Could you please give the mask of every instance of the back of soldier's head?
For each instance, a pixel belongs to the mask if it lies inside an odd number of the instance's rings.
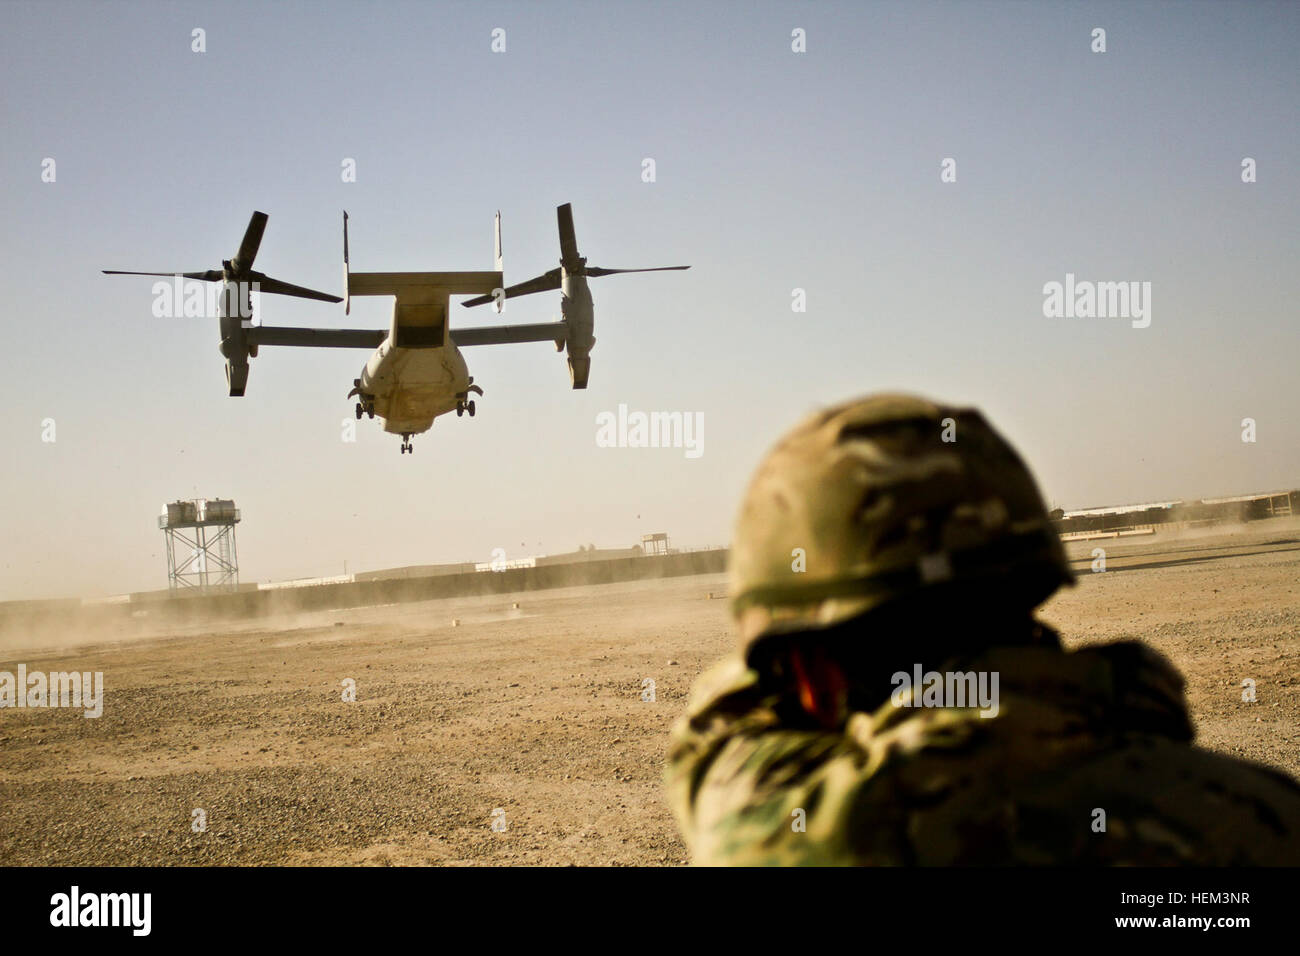
[[[742,503],[732,544],[730,587],[743,650],[751,663],[773,644],[811,634],[859,635],[865,640],[898,640],[899,616],[910,616],[917,627],[963,622],[973,645],[989,640],[981,619],[1024,616],[1073,576],[1033,478],[1015,451],[974,409],[942,406],[914,396],[883,394],[847,402],[811,416],[783,438],[759,465]]]

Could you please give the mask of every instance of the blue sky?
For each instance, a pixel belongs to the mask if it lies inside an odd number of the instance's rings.
[[[0,188],[8,413],[0,423],[7,459],[0,599],[165,587],[159,506],[180,496],[234,496],[245,514],[238,541],[245,581],[425,563],[631,544],[647,531],[668,531],[680,546],[725,543],[743,484],[764,450],[806,412],[857,393],[896,388],[980,406],[1030,461],[1049,500],[1066,508],[1300,487],[1300,376],[1296,376],[1300,185],[1300,10],[1291,4],[816,3],[77,4],[54,2],[0,5]],[[253,208],[271,216],[256,266],[290,282],[341,292],[340,210],[350,211],[354,270],[489,269],[492,213],[503,211],[507,281],[520,281],[556,265],[555,205],[572,201],[580,247],[593,264],[616,268],[691,263],[690,272],[594,279],[597,341],[588,391],[570,392],[563,357],[544,344],[466,350],[484,392],[476,419],[440,419],[405,457],[375,423],[361,423],[354,445],[340,440],[363,351],[266,349],[254,360],[246,398],[227,398],[214,322],[152,317],[150,279],[101,276],[100,268],[201,270],[232,256]],[[1042,286],[1069,273],[1088,280],[1152,282],[1152,321],[1044,318]],[[704,413],[704,454],[596,446],[596,415],[618,407]],[[265,295],[260,319],[268,324],[386,327],[387,299],[341,307]],[[548,321],[559,314],[559,293],[511,302],[505,322]],[[1257,160],[1258,182],[1241,183],[1242,157]],[[957,160],[957,182],[939,182],[944,157]],[[807,53],[791,52],[791,29],[807,31]],[[460,310],[466,324],[494,322],[492,312]],[[1093,28],[1106,29],[1107,52],[1090,52]],[[341,182],[340,162],[356,159],[357,183]],[[807,312],[791,312],[792,289],[806,289]],[[56,159],[57,182],[41,182],[43,158]],[[1257,420],[1257,442],[1240,441],[1245,417]],[[206,29],[206,53],[191,52],[193,28]],[[495,27],[506,29],[506,52],[490,52]],[[643,158],[656,160],[657,181],[641,182]],[[44,419],[55,419],[57,441],[41,441]]]

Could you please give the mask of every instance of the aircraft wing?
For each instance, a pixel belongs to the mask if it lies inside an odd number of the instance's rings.
[[[456,346],[463,347],[477,345],[502,344],[550,341],[559,343],[567,339],[567,325],[562,322],[537,324],[527,324],[451,329],[451,337]]]
[[[284,327],[249,326],[243,331],[248,344],[271,346],[319,347],[330,348],[358,348],[373,349],[378,347],[387,334],[387,330],[351,329],[323,329]]]
[[[327,348],[377,348],[388,334],[386,330],[352,329],[327,329],[288,327],[250,326],[245,328],[245,336],[248,343],[265,346],[320,347]],[[567,326],[562,322],[465,328],[452,330],[451,338],[458,347],[482,345],[534,342],[564,342],[567,336]]]

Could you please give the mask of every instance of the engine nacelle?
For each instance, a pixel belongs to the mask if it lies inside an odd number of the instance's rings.
[[[242,397],[245,392],[249,369],[249,365],[246,360],[239,363],[227,359],[225,366],[230,397]]]
[[[256,347],[248,343],[244,324],[236,308],[236,315],[229,315],[230,309],[223,307],[220,319],[220,352],[226,359],[226,377],[230,396],[239,397],[244,395],[249,371],[249,357],[256,354]],[[230,295],[223,295],[223,305],[230,300]]]
[[[590,356],[577,357],[570,354],[567,361],[570,375],[572,389],[583,389],[587,388],[590,366]]]
[[[561,305],[563,320],[567,328],[565,344],[572,389],[587,389],[590,369],[590,351],[595,346],[594,327],[594,312],[590,294],[587,290],[584,278],[574,285],[567,285],[571,281],[566,276],[567,294],[562,296]]]

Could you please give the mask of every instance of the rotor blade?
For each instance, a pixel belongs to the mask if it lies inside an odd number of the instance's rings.
[[[561,261],[565,263],[571,263],[579,258],[575,229],[573,220],[571,204],[567,203],[557,207],[557,218],[561,251]]]
[[[219,270],[210,270],[203,272],[168,273],[160,272],[141,272],[114,270],[101,270],[105,274],[142,275],[151,276],[179,276],[189,279],[209,281],[220,281],[223,277],[223,272]]]
[[[335,303],[341,302],[343,298],[294,285],[256,272],[249,274],[248,278],[259,285],[257,291],[268,293],[284,295]]]
[[[627,273],[686,270],[691,266],[673,266],[671,267],[664,267],[633,269],[608,269],[596,267],[586,267],[585,274],[589,277],[597,277],[616,274]]]
[[[553,269],[542,275],[518,284],[508,287],[504,291],[504,297],[509,298],[557,289],[561,287],[561,269]],[[466,307],[472,307],[489,303],[494,301],[494,296],[489,294],[465,301],[461,304]]]
[[[250,269],[257,254],[268,219],[267,214],[259,211],[254,211],[237,253],[232,263],[237,273],[246,271]]]

